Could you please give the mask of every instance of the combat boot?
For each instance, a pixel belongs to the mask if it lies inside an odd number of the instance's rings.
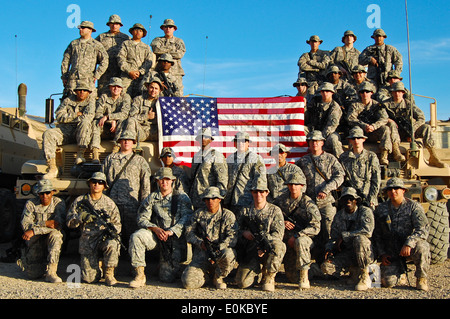
[[[423,277],[419,278],[417,278],[416,283],[416,289],[420,290],[427,291],[429,290],[427,278]]]
[[[430,147],[431,148],[427,148],[430,154],[429,161],[429,165],[432,166],[440,168],[443,168],[448,167],[448,164],[444,163],[438,159],[437,155],[434,148]]]
[[[215,284],[216,289],[225,289],[227,288],[227,284],[223,281],[223,277],[219,276],[215,274],[213,280],[214,286]]]
[[[113,286],[118,283],[114,276],[114,272],[115,268],[113,267],[106,267],[105,278],[105,284],[109,286]]]
[[[61,283],[62,281],[62,280],[57,274],[57,268],[58,264],[56,263],[52,263],[48,264],[47,272],[45,275],[45,280],[46,282],[55,283]]]
[[[134,279],[129,283],[129,287],[131,288],[135,288],[144,287],[146,283],[146,277],[144,271],[144,267],[140,266],[142,267],[136,267],[135,269],[136,275]]]
[[[381,150],[380,160],[380,164],[383,165],[389,165],[388,155],[388,153],[389,155],[388,150],[384,149]]]
[[[308,270],[310,269],[301,269],[300,272],[299,289],[308,289],[310,288],[310,284],[308,276]]]
[[[56,165],[56,159],[54,158],[52,158],[47,161],[48,171],[43,177],[43,179],[53,179],[57,177],[58,173],[58,169]]]
[[[263,280],[262,290],[265,291],[273,292],[275,289],[275,279],[276,273],[271,273],[267,272],[264,277]]]
[[[92,163],[95,164],[100,164],[99,153],[99,149],[97,148],[92,148]]]
[[[405,156],[403,155],[402,154],[400,150],[399,145],[398,143],[393,143],[392,146],[392,153],[395,160],[395,161],[402,162],[406,160]]]
[[[369,289],[371,286],[371,280],[369,274],[369,268],[367,267],[360,269],[359,280],[355,287],[355,290],[358,291],[363,291]]]
[[[87,161],[85,159],[84,157],[84,154],[86,150],[86,148],[80,147],[78,147],[77,156],[75,162],[76,165],[78,165]]]

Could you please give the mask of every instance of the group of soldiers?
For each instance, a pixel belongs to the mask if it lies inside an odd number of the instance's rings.
[[[283,266],[287,279],[298,284],[300,289],[309,289],[312,276],[348,277],[357,291],[372,288],[370,265],[379,262],[382,286],[392,287],[403,282],[407,273],[406,259],[415,262],[416,289],[428,290],[427,274],[430,263],[430,248],[427,241],[429,225],[421,205],[405,197],[407,189],[400,178],[390,178],[382,192],[389,199],[379,203],[381,182],[380,165],[388,165],[388,155],[392,153],[395,161],[405,161],[398,146],[404,129],[387,110],[410,112],[411,97],[400,81],[401,56],[395,49],[384,44],[385,32],[378,28],[372,37],[377,42],[361,54],[351,46],[357,36],[347,30],[342,39],[345,45],[328,53],[318,50],[321,40],[316,35],[310,38],[311,51],[299,58],[300,76],[294,85],[306,100],[305,125],[309,153],[294,163],[288,163],[290,150],[283,144],[274,145],[270,153],[277,165],[266,168],[263,157],[250,149],[251,137],[247,132],[238,132],[234,138],[235,152],[226,157],[211,146],[214,138],[210,128],[201,129],[196,138],[200,150],[193,156],[190,170],[175,164],[176,155],[171,148],[163,148],[159,154],[163,167],[153,174],[147,161],[132,150],[139,140],[157,140],[155,104],[158,97],[171,95],[169,82],[151,70],[149,52],[138,38],[146,35],[145,27],[136,24],[130,29],[133,39],[112,35],[122,25],[118,16],[113,14],[108,21],[111,31],[98,37],[99,41],[112,49],[101,49],[95,40],[90,40],[98,49],[97,60],[109,59],[107,80],[100,73],[100,66],[92,73],[67,71],[67,63],[72,55],[77,57],[71,65],[88,66],[80,61],[86,40],[75,40],[66,50],[63,62],[63,77],[67,93],[56,113],[57,127],[44,132],[43,149],[50,169],[37,186],[38,197],[26,203],[22,218],[23,238],[27,243],[27,253],[21,260],[31,278],[44,276],[48,282],[61,282],[57,269],[65,234],[70,229],[80,229],[79,249],[82,280],[89,283],[96,282],[103,277],[107,285],[116,285],[115,272],[121,255],[128,255],[134,277],[128,286],[135,288],[146,286],[147,251],[154,251],[161,282],[180,280],[186,289],[199,288],[211,282],[218,289],[225,289],[231,272],[238,287],[246,288],[259,283],[264,291],[274,291],[276,276]],[[72,140],[78,143],[77,165],[85,161],[84,152],[91,145],[94,160],[102,168],[87,180],[90,191],[67,204],[56,196],[52,181],[58,174],[55,159],[56,147]],[[185,51],[181,40],[170,41],[165,29],[177,30],[172,20],[167,19],[162,26],[166,36],[152,40],[153,53],[177,71],[174,76],[184,76],[179,62]],[[412,130],[430,150],[430,165],[443,166],[433,153],[434,140],[420,110],[414,107],[415,122]],[[101,139],[108,131],[115,143],[114,151],[100,163],[98,150]],[[369,139],[380,141],[381,157],[365,148],[364,142]],[[80,36],[87,29],[94,31],[93,24],[85,21],[80,26]],[[340,136],[345,136],[350,147],[344,152]],[[98,78],[97,92],[107,92],[97,96],[92,86]],[[168,51],[173,62],[162,59]],[[123,45],[111,47],[122,38]],[[174,50],[162,50],[165,43]],[[378,95],[382,102],[372,99],[373,94]]]

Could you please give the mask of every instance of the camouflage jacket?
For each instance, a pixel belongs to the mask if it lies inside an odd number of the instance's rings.
[[[95,115],[95,119],[101,119],[104,115],[108,115],[108,120],[115,120],[122,121],[128,118],[131,106],[131,97],[126,93],[122,92],[122,94],[115,100],[111,97],[111,93],[106,93],[101,95],[97,102],[96,112]]]
[[[323,102],[312,99],[308,105],[305,112],[305,125],[311,133],[314,130],[320,130],[325,138],[336,131],[338,127],[343,113],[341,108],[339,104],[334,100],[328,103]]]
[[[103,45],[107,52],[109,57],[109,61],[111,65],[113,63],[117,65],[117,56],[121,46],[124,41],[129,40],[130,40],[130,38],[127,34],[120,32],[116,34],[114,34],[108,31],[100,34],[95,38],[98,41]]]
[[[53,196],[51,202],[47,207],[42,205],[39,198],[34,198],[27,201],[23,210],[21,220],[21,225],[24,232],[28,230],[33,230],[35,235],[40,235],[49,233],[52,229],[44,225],[47,220],[55,220],[59,224],[61,228],[65,225],[66,213],[66,206],[64,201],[57,197]]]
[[[366,125],[372,125],[374,128],[376,130],[383,126],[387,124],[389,118],[385,109],[375,100],[371,100],[371,102],[366,105],[361,102],[356,102],[352,104],[349,110],[347,120],[351,127],[358,126],[365,130]]]
[[[383,103],[383,105],[386,109],[389,118],[397,122],[398,122],[398,119],[404,119],[409,125],[411,117],[411,109],[410,104],[408,100],[403,99],[400,103],[397,103],[392,100],[388,100],[387,102]],[[418,107],[414,104],[412,108],[413,110],[413,131],[415,131],[421,126],[425,123],[425,116],[423,111]]]
[[[136,96],[132,101],[131,108],[129,113],[129,117],[134,117],[138,121],[141,126],[145,126],[156,125],[157,121],[157,116],[152,120],[148,120],[148,112],[152,109],[156,113],[155,105],[158,99],[148,99],[148,93],[144,91],[143,95]]]
[[[285,185],[285,181],[292,175],[299,174],[304,175],[300,168],[296,165],[291,163],[287,163],[282,167],[276,166],[272,167],[267,170],[267,177],[268,187],[270,192],[267,198],[268,201],[273,203],[277,198],[284,194],[288,194],[289,192],[287,185]]]
[[[361,52],[354,47],[350,49],[346,49],[345,45],[339,46],[334,48],[330,53],[330,57],[331,63],[337,65],[341,67],[346,71],[348,76],[351,77],[351,71],[353,67],[358,65],[358,61],[360,53]]]
[[[184,41],[182,39],[175,37],[168,39],[163,36],[161,37],[157,37],[152,40],[151,45],[152,50],[156,56],[157,60],[162,54],[167,53],[171,54],[172,58],[173,58],[175,63],[171,69],[171,73],[176,76],[184,76],[185,74],[181,64],[181,60],[186,53],[186,49]]]
[[[330,65],[331,60],[327,51],[319,50],[314,53],[310,52],[306,52],[301,55],[297,63],[299,67],[299,73],[305,73],[306,78],[308,82],[315,81],[319,81],[324,79],[326,68],[327,70],[329,63]]]
[[[401,53],[392,45],[383,44],[383,46],[371,45],[365,48],[359,57],[359,64],[364,65],[368,65],[367,77],[371,79],[376,79],[378,72],[384,82],[381,83],[376,80],[378,85],[383,84],[386,81],[388,72],[391,70],[398,70],[401,74],[403,67],[403,62]],[[370,63],[372,57],[378,60],[378,68]]]
[[[58,124],[73,124],[75,125],[83,120],[87,120],[91,121],[94,119],[95,109],[95,98],[90,95],[88,98],[82,101],[77,101],[76,95],[70,95],[62,101],[62,102],[58,107],[55,112],[55,118]],[[78,111],[84,113],[80,116],[77,116]]]
[[[136,42],[130,39],[123,42],[121,47],[117,56],[118,64],[120,69],[123,73],[123,77],[124,76],[128,77],[128,73],[132,71],[139,71],[141,76],[147,73],[150,69],[152,65],[152,53],[149,46],[142,41]]]

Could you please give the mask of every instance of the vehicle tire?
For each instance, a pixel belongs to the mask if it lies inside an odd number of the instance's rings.
[[[428,219],[430,226],[428,241],[430,245],[431,255],[431,264],[443,263],[447,259],[447,255],[449,247],[449,215],[446,203],[440,202],[436,202],[434,203],[430,203],[430,206],[426,215]]]
[[[0,243],[9,242],[14,236],[16,232],[17,213],[16,212],[16,199],[14,194],[10,190],[2,188],[4,189],[0,189]]]

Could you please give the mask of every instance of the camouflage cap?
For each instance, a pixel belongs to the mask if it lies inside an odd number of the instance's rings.
[[[114,14],[110,16],[108,22],[107,21],[106,25],[109,26],[109,24],[113,24],[117,23],[121,25],[122,26],[124,25],[122,24],[120,16],[116,14]]]
[[[158,59],[158,61],[165,61],[169,62],[173,65],[175,64],[174,60],[171,54],[167,53],[165,53],[161,55]]]
[[[309,38],[310,39],[305,41],[307,42],[305,43],[310,44],[310,42],[318,42],[322,43],[323,42],[318,35],[313,35]]]
[[[308,87],[308,83],[306,79],[307,78],[301,77],[299,77],[296,82],[293,83],[293,87],[296,87],[300,85],[301,84],[306,84]]]
[[[335,89],[333,84],[328,82],[324,82],[319,86],[320,87],[316,90],[320,92],[321,91],[329,91],[335,93],[336,93]]]
[[[133,140],[134,142],[135,145],[137,141],[136,137],[136,134],[133,132],[129,130],[124,130],[118,139],[118,141],[123,140]]]
[[[397,70],[391,70],[388,72],[387,79],[391,78],[395,78],[400,79],[400,81],[404,79],[401,76],[399,71]]]
[[[77,82],[76,80],[76,85],[74,89],[74,91],[81,90],[85,90],[91,92],[92,92],[92,88],[88,83],[87,81],[82,80],[78,80]]]
[[[326,76],[327,76],[332,73],[338,73],[342,75],[342,71],[340,70],[338,66],[334,65],[333,65],[329,67],[327,71]]]
[[[214,140],[214,139],[211,128],[209,127],[205,128],[202,128],[201,131],[198,132],[198,134],[195,139],[196,141],[200,142],[203,138],[208,139]]]
[[[252,186],[250,190],[253,191],[269,191],[267,184],[267,180],[266,178],[262,178],[260,177],[253,181]]]
[[[354,42],[355,40],[356,42],[357,38],[353,31],[349,30],[345,31],[343,36],[342,39],[343,44],[344,42],[344,38],[347,36],[353,36],[354,38]]]
[[[356,126],[352,128],[349,133],[349,136],[347,136],[347,139],[359,138],[363,138],[367,139],[367,137],[365,136],[363,131],[361,127],[357,126]]]
[[[56,191],[56,189],[54,188],[52,183],[51,180],[45,179],[39,180],[35,187],[36,193],[42,193],[50,191]]]
[[[358,195],[356,190],[352,187],[344,187],[339,198],[339,200],[344,199],[342,198],[350,196],[353,197],[355,199],[360,199],[362,198]]]
[[[307,135],[306,140],[321,140],[325,141],[325,137],[324,139],[322,132],[317,130],[314,130]]]
[[[166,178],[173,180],[177,179],[176,178],[176,176],[174,176],[171,168],[165,167],[163,167],[159,169],[155,175],[155,177],[158,181],[159,180]]]
[[[146,86],[152,83],[158,83],[161,89],[162,89],[163,86],[162,83],[161,79],[155,76],[156,77],[147,77],[144,81],[144,85],[146,85]]]
[[[170,19],[165,19],[163,23],[160,27],[160,29],[162,29],[167,26],[173,26],[177,31],[177,26],[175,24],[174,20]]]
[[[407,190],[407,189],[404,184],[404,182],[401,178],[395,177],[393,177],[386,182],[386,186],[381,190],[385,191],[392,188],[401,188]]]
[[[290,153],[286,146],[280,143],[274,146],[273,147],[269,153],[269,155],[273,156],[272,155],[272,153]]]
[[[220,194],[220,191],[218,187],[212,186],[206,189],[202,195],[202,200],[207,199],[212,199],[216,198],[223,199],[225,198]]]
[[[240,132],[236,133],[236,134],[234,138],[234,141],[241,140],[250,141],[250,138],[248,133],[246,132]]]
[[[375,29],[371,37],[371,38],[375,38],[377,36],[381,36],[385,38],[387,38],[387,36],[383,29],[379,28],[377,29]]]
[[[367,81],[363,81],[358,87],[358,92],[367,91],[369,91],[375,94],[376,90],[373,84]]]
[[[168,155],[169,153],[171,156],[171,157],[175,158],[175,154],[172,148],[170,147],[164,147],[161,152],[160,157],[161,158],[162,158]]]
[[[143,25],[139,23],[135,23],[129,30],[130,33],[132,33],[132,30],[137,29],[142,29],[143,31],[143,38],[146,37],[147,33],[147,31]]]
[[[306,185],[306,178],[302,171],[297,173],[288,175],[284,184],[286,185],[291,184]]]
[[[112,77],[109,82],[108,85],[109,86],[118,86],[123,88],[124,87],[123,84],[122,79],[118,77]]]
[[[105,188],[109,188],[108,187],[106,176],[103,172],[98,171],[98,172],[93,173],[89,179],[87,180],[88,184],[91,180],[102,181],[105,183]]]
[[[77,27],[78,29],[85,28],[89,28],[94,32],[96,32],[96,28],[95,30],[93,22],[89,21],[82,21],[78,27]]]
[[[356,73],[367,73],[367,71],[363,65],[357,65],[353,67],[351,71],[353,73],[351,74]]]
[[[401,91],[405,93],[407,92],[404,86],[404,83],[399,81],[400,82],[396,82],[391,85],[390,84],[389,90],[392,92],[397,91]]]

